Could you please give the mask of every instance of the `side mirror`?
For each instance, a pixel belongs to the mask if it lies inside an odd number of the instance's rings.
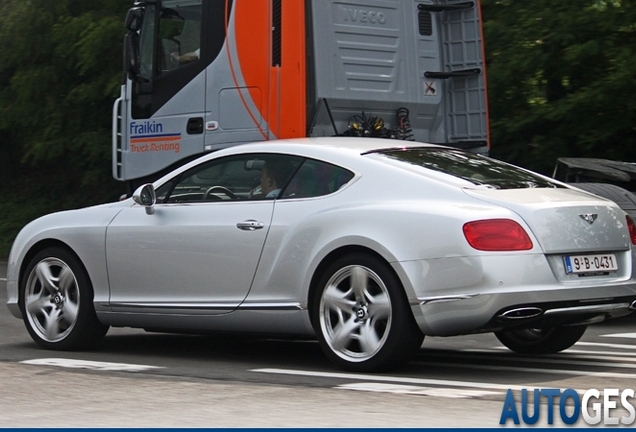
[[[140,71],[139,37],[138,33],[130,31],[125,35],[124,42],[124,53],[123,64],[124,71],[131,80],[135,81]]]
[[[154,206],[156,203],[156,195],[154,187],[152,184],[146,184],[139,187],[133,194],[133,200],[135,203],[145,207],[147,215],[151,215],[154,214]]]
[[[125,28],[132,32],[138,32],[141,28],[142,23],[143,19],[143,14],[145,9],[142,7],[132,7],[128,12],[124,24]]]

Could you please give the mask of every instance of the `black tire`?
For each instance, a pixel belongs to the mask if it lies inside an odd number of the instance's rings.
[[[375,372],[396,369],[406,364],[421,346],[424,336],[416,324],[401,283],[390,267],[383,261],[370,255],[357,253],[341,257],[328,267],[321,277],[314,293],[311,305],[312,321],[321,346],[327,357],[342,369],[358,372]]]
[[[103,338],[108,330],[108,326],[101,324],[96,315],[93,304],[93,288],[85,268],[76,256],[65,249],[56,246],[42,250],[32,258],[25,270],[24,276],[20,282],[20,306],[26,327],[33,340],[42,347],[55,350],[78,350],[92,347]]]
[[[562,326],[540,329],[509,329],[500,331],[495,333],[500,342],[512,351],[522,354],[549,354],[559,352],[571,347],[582,337],[586,330],[587,326],[581,325],[579,326]]]

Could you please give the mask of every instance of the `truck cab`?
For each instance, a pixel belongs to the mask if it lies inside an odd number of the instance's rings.
[[[138,0],[127,14],[122,91],[113,108],[113,176],[134,188],[203,153],[246,142],[308,136],[372,136],[445,144],[487,154],[489,148],[486,85],[479,1],[417,0]]]

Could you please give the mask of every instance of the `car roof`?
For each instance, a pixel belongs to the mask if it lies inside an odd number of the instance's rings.
[[[251,143],[234,145],[212,152],[185,164],[156,181],[155,185],[163,183],[178,172],[182,172],[207,160],[238,154],[253,153],[286,153],[311,158],[321,159],[334,163],[347,161],[351,162],[362,154],[381,150],[430,147],[441,147],[433,144],[391,139],[356,137],[313,137],[311,138],[294,138],[279,140],[262,141]]]
[[[390,139],[356,137],[313,137],[309,138],[294,138],[268,141],[264,141],[241,145],[241,149],[249,149],[250,152],[255,151],[286,151],[292,147],[299,148],[325,148],[345,150],[361,154],[364,153],[388,149],[401,148],[434,147],[434,144]]]

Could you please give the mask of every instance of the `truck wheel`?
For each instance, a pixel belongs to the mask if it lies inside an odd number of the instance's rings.
[[[587,326],[581,325],[579,326],[560,326],[541,329],[509,329],[500,331],[495,333],[500,342],[512,351],[523,354],[547,354],[559,352],[571,347],[582,337],[586,330]]]
[[[32,258],[25,270],[25,276],[21,281],[20,307],[27,330],[35,342],[46,349],[65,350],[77,350],[91,347],[104,337],[109,328],[98,321],[93,304],[93,289],[87,273],[78,258],[67,250],[57,247],[52,247],[41,251]]]
[[[342,257],[329,266],[319,282],[312,303],[312,316],[315,329],[322,349],[333,362],[343,369],[358,372],[384,371],[405,365],[420,347],[424,337],[417,325],[411,311],[403,288],[399,280],[387,264],[372,256],[364,254],[353,254]]]

